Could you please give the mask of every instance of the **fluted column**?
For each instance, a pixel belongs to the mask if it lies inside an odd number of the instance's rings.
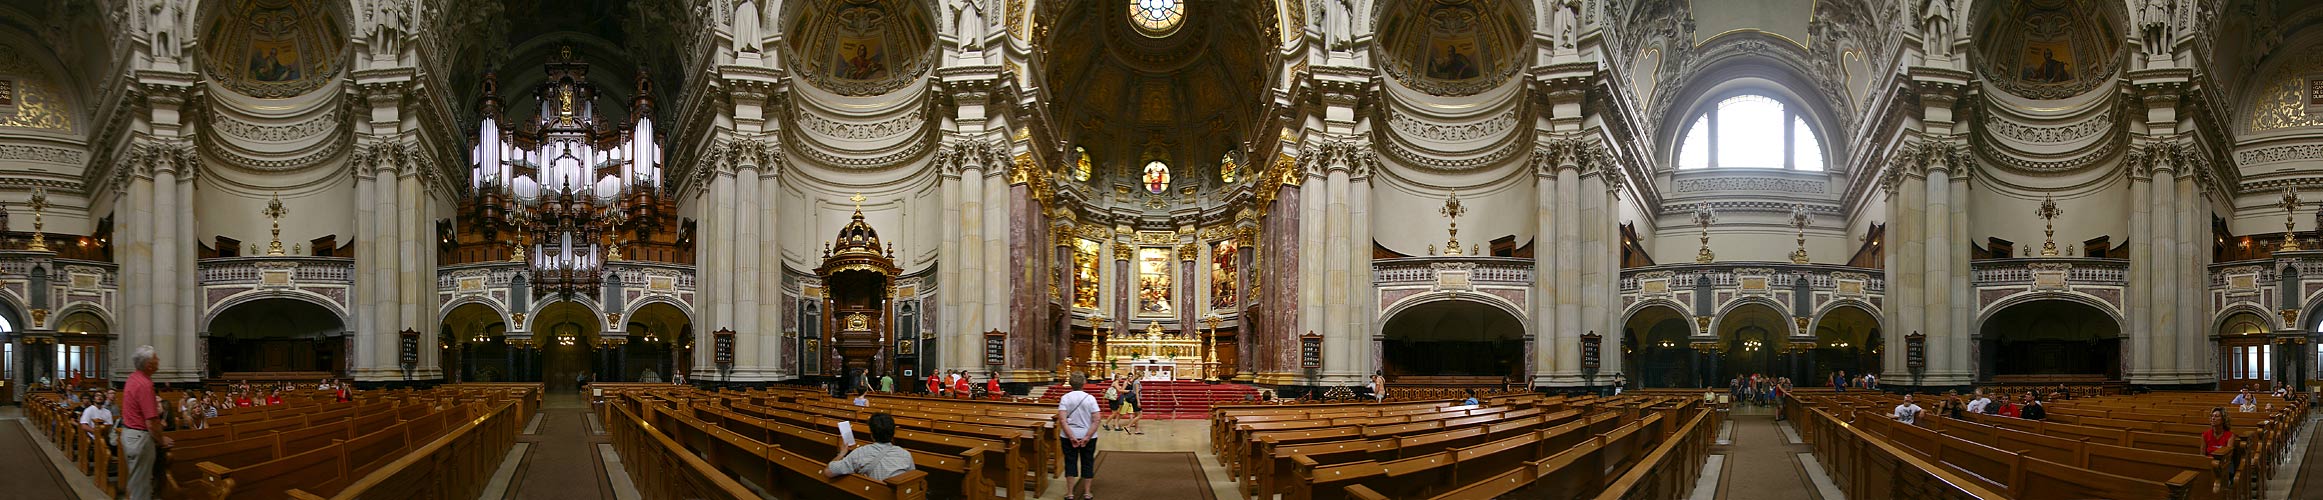
[[[982,364],[980,355],[982,344],[980,335],[986,322],[984,303],[986,283],[984,222],[986,218],[983,206],[987,184],[982,163],[978,160],[964,160],[961,171],[961,194],[959,227],[961,236],[960,249],[962,265],[959,287],[960,298],[959,313],[954,319],[956,328],[953,337],[947,342],[953,355],[945,364],[946,369],[980,369]]]
[[[150,164],[135,165],[118,210],[125,215],[117,243],[121,247],[120,268],[123,274],[122,289],[126,291],[122,301],[126,306],[119,350],[125,352],[139,345],[149,345],[154,342],[157,322],[149,293],[140,295],[137,287],[157,287],[157,279],[150,265],[153,253],[154,209],[153,174]],[[111,370],[113,379],[124,378],[133,369],[127,366],[127,356],[118,356]],[[53,360],[53,356],[44,359]]]
[[[1008,168],[1006,163],[992,163],[984,171],[983,208],[984,278],[982,301],[984,308],[981,326],[977,330],[980,339],[981,332],[997,329],[1006,332],[1014,330],[1009,319],[1014,294],[1010,292],[1028,284],[1016,283],[1011,272],[1015,267],[1010,249],[1011,221],[1009,210],[1014,197],[1006,174]]]
[[[1618,300],[1617,291],[1604,289],[1607,271],[1614,254],[1608,252],[1609,224],[1605,221],[1616,220],[1617,216],[1609,202],[1612,197],[1608,177],[1613,174],[1603,164],[1591,165],[1592,173],[1579,179],[1576,194],[1580,205],[1574,222],[1578,227],[1580,243],[1578,275],[1579,315],[1572,319],[1579,324],[1567,332],[1570,347],[1560,348],[1560,354],[1569,354],[1575,375],[1582,375],[1578,336],[1593,330],[1604,336],[1609,301]],[[1572,385],[1580,385],[1595,382],[1593,377],[1583,376]]]
[[[391,154],[381,154],[373,174],[374,199],[379,203],[373,211],[373,232],[369,247],[372,259],[376,260],[372,278],[373,300],[372,317],[357,319],[369,322],[371,326],[369,334],[358,334],[358,344],[367,347],[371,380],[400,380],[395,336],[400,318],[399,256],[397,219],[399,198],[397,175],[399,168]],[[389,145],[376,145],[383,151],[391,149]]]
[[[2178,243],[2178,226],[2181,219],[2178,215],[2175,163],[2164,159],[2155,163],[2152,173],[2153,238],[2153,303],[2147,314],[2156,336],[2147,359],[2149,372],[2157,377],[2176,382],[2178,374],[2176,363],[2178,349],[2175,340],[2178,335],[2181,296],[2176,291],[2182,257]]]
[[[1559,354],[1564,348],[1560,333],[1557,303],[1557,262],[1559,246],[1555,244],[1559,221],[1566,214],[1559,211],[1559,192],[1556,175],[1558,168],[1552,161],[1541,157],[1535,159],[1535,234],[1533,240],[1534,286],[1532,302],[1534,344],[1530,361],[1534,369],[1533,376],[1529,383],[1533,385],[1557,385],[1564,373],[1566,357]]]
[[[1302,199],[1306,203],[1300,207],[1302,241],[1318,243],[1300,246],[1298,290],[1301,296],[1298,326],[1289,336],[1293,347],[1291,366],[1301,375],[1299,384],[1317,384],[1321,381],[1306,377],[1306,372],[1298,366],[1296,338],[1310,331],[1324,336],[1324,341],[1327,345],[1331,340],[1328,299],[1327,266],[1331,219],[1328,208],[1333,201],[1329,195],[1328,178],[1322,165],[1313,165],[1308,174],[1310,179],[1301,185]],[[1324,363],[1326,369],[1334,365],[1338,360],[1326,359]],[[1325,352],[1336,354],[1326,346]],[[1326,358],[1340,357],[1327,354]]]
[[[738,204],[736,171],[732,170],[732,165],[723,165],[713,175],[710,188],[715,203],[706,207],[710,229],[702,236],[710,240],[711,253],[704,268],[713,271],[705,274],[720,275],[708,285],[708,302],[716,305],[709,314],[709,324],[698,330],[700,351],[708,354],[696,367],[707,371],[694,379],[706,381],[727,381],[732,374],[719,374],[714,360],[715,350],[711,335],[718,330],[737,326],[738,316],[753,312],[737,310],[734,300],[737,296],[737,284],[742,278],[731,273],[737,263],[735,252],[737,241],[735,233],[739,228],[734,220]],[[750,344],[740,337],[749,333],[737,330],[734,370],[756,361],[745,357]]]
[[[154,221],[146,227],[153,234],[150,261],[152,279],[149,289],[140,291],[149,295],[152,317],[147,327],[154,338],[149,341],[164,358],[161,372],[156,374],[156,379],[177,380],[194,361],[191,356],[175,353],[175,339],[166,336],[185,334],[178,330],[178,276],[176,251],[179,247],[179,230],[175,227],[176,212],[184,210],[179,199],[176,161],[171,161],[154,170],[152,182]]]
[[[2208,299],[2207,266],[2211,259],[2210,244],[2210,203],[2196,182],[2200,167],[2187,158],[2180,158],[2179,170],[2184,173],[2176,179],[2176,213],[2179,217],[2177,241],[2180,258],[2177,269],[2177,286],[2168,288],[2178,295],[2178,305],[2176,335],[2176,355],[2173,371],[2179,374],[2179,384],[2213,383],[2217,380],[2208,360],[2215,351],[2209,339],[2209,321],[2214,315]],[[2304,346],[2281,345],[2277,350]]]
[[[374,171],[377,165],[360,146],[350,162],[354,177],[353,235],[348,243],[354,247],[354,266],[350,290],[352,296],[348,316],[352,324],[346,325],[349,335],[357,339],[366,339],[375,328],[379,290],[374,281],[380,272],[381,258],[376,246],[376,213],[381,204],[378,198]],[[375,365],[370,356],[372,346],[358,342],[348,342],[349,352],[342,353],[349,377],[366,380]]]
[[[790,337],[783,330],[782,283],[784,275],[783,244],[779,223],[782,197],[779,159],[771,159],[761,165],[754,180],[758,207],[754,212],[758,218],[758,238],[745,240],[752,245],[748,250],[757,254],[757,274],[751,276],[757,291],[756,298],[762,304],[751,310],[758,316],[757,333],[760,337],[759,364],[766,372],[766,380],[778,380],[795,376],[793,368],[782,360],[783,344]]]
[[[435,329],[424,325],[436,323],[436,318],[422,316],[423,304],[433,303],[434,282],[433,269],[422,266],[423,242],[429,242],[421,215],[427,203],[420,176],[419,150],[415,148],[405,151],[404,164],[397,174],[398,203],[396,212],[397,230],[394,240],[397,247],[398,274],[397,283],[398,288],[395,332],[409,329],[419,333],[421,346],[434,343],[427,333]],[[392,364],[401,372],[400,347],[398,343]],[[421,377],[416,359],[408,378],[416,380]],[[426,351],[433,348],[421,347],[418,357],[427,359]],[[399,342],[400,336],[396,335],[389,340]]]
[[[1606,340],[1600,347],[1600,367],[1594,379],[1585,382],[1600,385],[1609,384],[1611,374],[1622,371],[1622,357],[1619,352],[1623,304],[1619,297],[1620,270],[1622,265],[1621,206],[1620,196],[1625,185],[1618,166],[1608,163],[1600,163],[1600,179],[1604,181],[1603,192],[1605,211],[1600,219],[1590,219],[1591,223],[1602,227],[1604,238],[1591,248],[1591,252],[1603,255],[1599,277],[1594,283],[1599,291],[1594,295],[1603,303],[1599,314],[1589,318],[1596,333]],[[1579,357],[1579,339],[1577,335],[1572,341],[1575,358]],[[1580,365],[1577,358],[1574,365]]]
[[[939,343],[936,350],[922,350],[920,372],[939,371],[956,363],[961,348],[951,345],[964,328],[965,307],[964,297],[969,291],[964,282],[966,274],[961,271],[966,265],[960,223],[964,200],[962,186],[965,181],[954,165],[947,162],[939,180],[939,194],[942,202],[941,237],[938,243],[938,305],[932,326]]]
[[[1552,289],[1555,304],[1554,329],[1549,335],[1556,347],[1554,356],[1555,376],[1553,381],[1564,386],[1579,385],[1579,357],[1578,338],[1584,325],[1582,313],[1582,280],[1581,221],[1584,217],[1581,207],[1580,172],[1578,164],[1568,159],[1560,163],[1556,173],[1555,198],[1557,218],[1554,241],[1554,267],[1536,272],[1549,272],[1555,275],[1555,285]]]
[[[780,352],[763,350],[764,337],[772,336],[760,325],[761,311],[758,282],[763,280],[758,243],[765,240],[760,233],[759,165],[755,153],[747,148],[736,154],[735,190],[739,194],[734,201],[731,221],[735,245],[733,249],[734,266],[718,272],[731,272],[734,278],[733,295],[729,296],[734,308],[732,325],[737,335],[735,377],[739,380],[753,381],[760,380],[765,369],[765,354]]]
[[[1372,170],[1368,153],[1360,156],[1351,173],[1348,205],[1350,218],[1348,255],[1350,323],[1348,333],[1353,340],[1349,348],[1356,362],[1351,373],[1356,379],[1344,383],[1357,383],[1379,369],[1383,362],[1383,348],[1373,325],[1378,313],[1378,304],[1372,269],[1372,220],[1370,216],[1371,190],[1369,174]]]
[[[2128,330],[2128,352],[2122,356],[2124,377],[2131,383],[2150,383],[2154,374],[2153,346],[2157,330],[2150,319],[2155,295],[2165,291],[2149,286],[2154,280],[2153,230],[2152,175],[2140,158],[2133,156],[2131,169],[2127,244],[2130,262],[2128,272],[2127,303],[2124,308]]]
[[[695,305],[697,324],[694,329],[695,348],[687,352],[692,358],[688,380],[709,381],[719,380],[714,361],[715,350],[712,333],[729,325],[716,320],[720,308],[715,294],[721,281],[727,278],[724,273],[713,272],[717,257],[724,249],[715,237],[725,216],[717,211],[719,193],[716,187],[722,160],[714,157],[705,161],[703,168],[710,169],[696,187],[700,194],[696,203],[697,229],[695,261],[697,269],[696,285],[698,293]]]
[[[1944,251],[1950,260],[1952,272],[1947,275],[1950,284],[1944,291],[1952,295],[1950,313],[1955,334],[1947,346],[1951,353],[1952,364],[1947,369],[1960,370],[1952,385],[1962,385],[1974,383],[1976,361],[1972,357],[1976,310],[1975,293],[1971,283],[1969,220],[1968,210],[1969,182],[1974,171],[1969,164],[1958,164],[1950,177],[1952,185],[1949,195],[1951,246]]]
[[[1952,273],[1951,208],[1950,167],[1946,159],[1932,159],[1926,174],[1926,205],[1924,209],[1927,244],[1923,253],[1925,282],[1931,285],[1938,283],[1949,285]],[[1928,346],[1926,383],[1938,384],[1953,383],[1950,378],[1958,369],[1953,357],[1955,343],[1959,341],[1951,316],[1951,292],[1944,287],[1930,286],[1923,295],[1926,314],[1925,324]]]
[[[1368,341],[1368,335],[1358,338],[1356,333],[1348,330],[1350,319],[1348,300],[1351,295],[1349,269],[1349,235],[1350,211],[1346,202],[1350,189],[1344,153],[1331,161],[1324,183],[1328,200],[1325,206],[1322,280],[1324,319],[1320,332],[1325,336],[1326,349],[1333,354],[1325,357],[1324,384],[1337,383],[1341,378],[1354,376],[1351,368],[1357,365],[1349,345],[1361,341]]]
[[[198,240],[194,222],[195,185],[199,170],[194,168],[191,157],[182,166],[175,187],[177,194],[177,205],[165,208],[174,215],[175,221],[171,228],[176,232],[177,245],[161,248],[167,251],[162,255],[176,263],[169,287],[176,293],[175,327],[167,330],[175,347],[172,356],[180,360],[181,375],[167,379],[173,382],[197,382],[206,375],[203,371],[207,361],[200,355],[198,332],[204,327],[199,320],[199,283],[194,249]]]

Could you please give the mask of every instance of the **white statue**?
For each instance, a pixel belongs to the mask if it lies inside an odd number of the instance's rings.
[[[746,52],[761,52],[761,13],[754,0],[741,0],[735,7],[732,26],[733,48],[737,53]]]
[[[1579,0],[1556,0],[1551,15],[1551,29],[1550,34],[1555,48],[1574,48],[1577,44],[1577,37],[1580,30],[1578,15],[1580,7]]]
[[[981,0],[962,0],[954,6],[955,33],[959,38],[959,42],[963,48],[973,49],[982,45],[982,40],[986,34],[987,22],[986,15]]]
[[[180,57],[185,29],[182,0],[154,0],[148,7],[148,21],[147,26],[152,56],[158,59],[166,58],[173,59]]]
[[[1320,0],[1315,17],[1326,50],[1339,50],[1347,48],[1351,44],[1353,36],[1353,23],[1352,14],[1356,9],[1353,0]]]
[[[1926,0],[1921,17],[1922,39],[1925,51],[1929,54],[1947,54],[1954,36],[1951,25],[1952,10],[1949,0]]]
[[[409,10],[405,0],[369,0],[367,8],[367,16],[370,24],[366,33],[369,38],[369,45],[374,55],[393,56],[400,54],[399,44],[403,39],[409,20]]]

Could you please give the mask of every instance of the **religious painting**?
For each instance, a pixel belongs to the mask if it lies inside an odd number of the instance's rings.
[[[1238,245],[1234,240],[1228,239],[1213,243],[1210,270],[1211,308],[1218,310],[1230,310],[1236,306],[1238,299]]]
[[[1219,173],[1221,182],[1229,184],[1236,182],[1239,178],[1238,171],[1238,166],[1234,161],[1231,154],[1222,154],[1219,163]]]
[[[1103,244],[1095,240],[1075,238],[1073,253],[1073,307],[1093,310],[1100,306],[1099,292],[1100,288],[1099,279],[1100,266],[1103,261],[1100,256]]]
[[[1171,249],[1164,247],[1148,247],[1139,249],[1138,264],[1137,310],[1140,315],[1161,316],[1168,316],[1173,314],[1174,309],[1171,303],[1172,291],[1172,281],[1170,271]]]
[[[1072,174],[1072,178],[1077,181],[1087,181],[1091,176],[1093,172],[1093,159],[1085,148],[1077,145],[1074,149],[1075,154]]]
[[[916,354],[915,341],[911,339],[902,339],[897,342],[896,347],[897,355],[908,356]]]
[[[2057,99],[2076,95],[2112,78],[2124,37],[2116,34],[2116,25],[2105,21],[2108,7],[2098,0],[2044,0],[2013,3],[1992,9],[1985,29],[1978,31],[1976,46],[1985,52],[1980,67],[1993,85],[2018,96],[2035,99]]]
[[[1467,36],[1438,38],[1431,40],[1425,73],[1428,78],[1443,80],[1464,80],[1479,77],[1482,73],[1479,62],[1475,37],[1471,34]]]
[[[885,55],[879,38],[863,37],[846,37],[838,40],[837,49],[833,54],[834,60],[828,67],[832,70],[831,76],[842,79],[863,81],[880,79],[888,76],[889,67],[884,63]]]
[[[2020,78],[2027,82],[2038,83],[2059,83],[2072,81],[2074,77],[2073,53],[2070,44],[2059,41],[2033,42],[2028,40],[2020,70]]]
[[[318,1],[262,1],[252,0],[230,4],[228,12],[220,15],[202,42],[214,64],[208,67],[213,76],[230,87],[255,97],[270,98],[289,97],[317,87],[336,73],[336,60],[345,43],[345,37]]]
[[[1167,164],[1159,160],[1151,160],[1145,166],[1141,178],[1141,182],[1150,194],[1162,194],[1166,192],[1169,186],[1171,179],[1169,168]]]

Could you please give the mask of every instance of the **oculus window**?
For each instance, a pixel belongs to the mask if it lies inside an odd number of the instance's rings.
[[[1131,0],[1129,11],[1130,22],[1146,35],[1154,37],[1168,36],[1182,24],[1185,7],[1182,2],[1175,0]]]
[[[1681,137],[1677,159],[1678,169],[1737,168],[1758,168],[1821,171],[1825,169],[1819,138],[1804,118],[1784,102],[1762,95],[1746,94],[1727,98],[1692,120]]]

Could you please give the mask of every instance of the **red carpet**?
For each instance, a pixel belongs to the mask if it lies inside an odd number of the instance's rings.
[[[1140,413],[1146,419],[1205,419],[1214,404],[1221,402],[1237,402],[1256,397],[1257,390],[1253,386],[1238,384],[1212,384],[1196,381],[1154,381],[1143,383]],[[1084,386],[1083,390],[1102,402],[1107,384],[1094,383]],[[1053,403],[1069,388],[1062,385],[1050,387],[1041,401]]]

